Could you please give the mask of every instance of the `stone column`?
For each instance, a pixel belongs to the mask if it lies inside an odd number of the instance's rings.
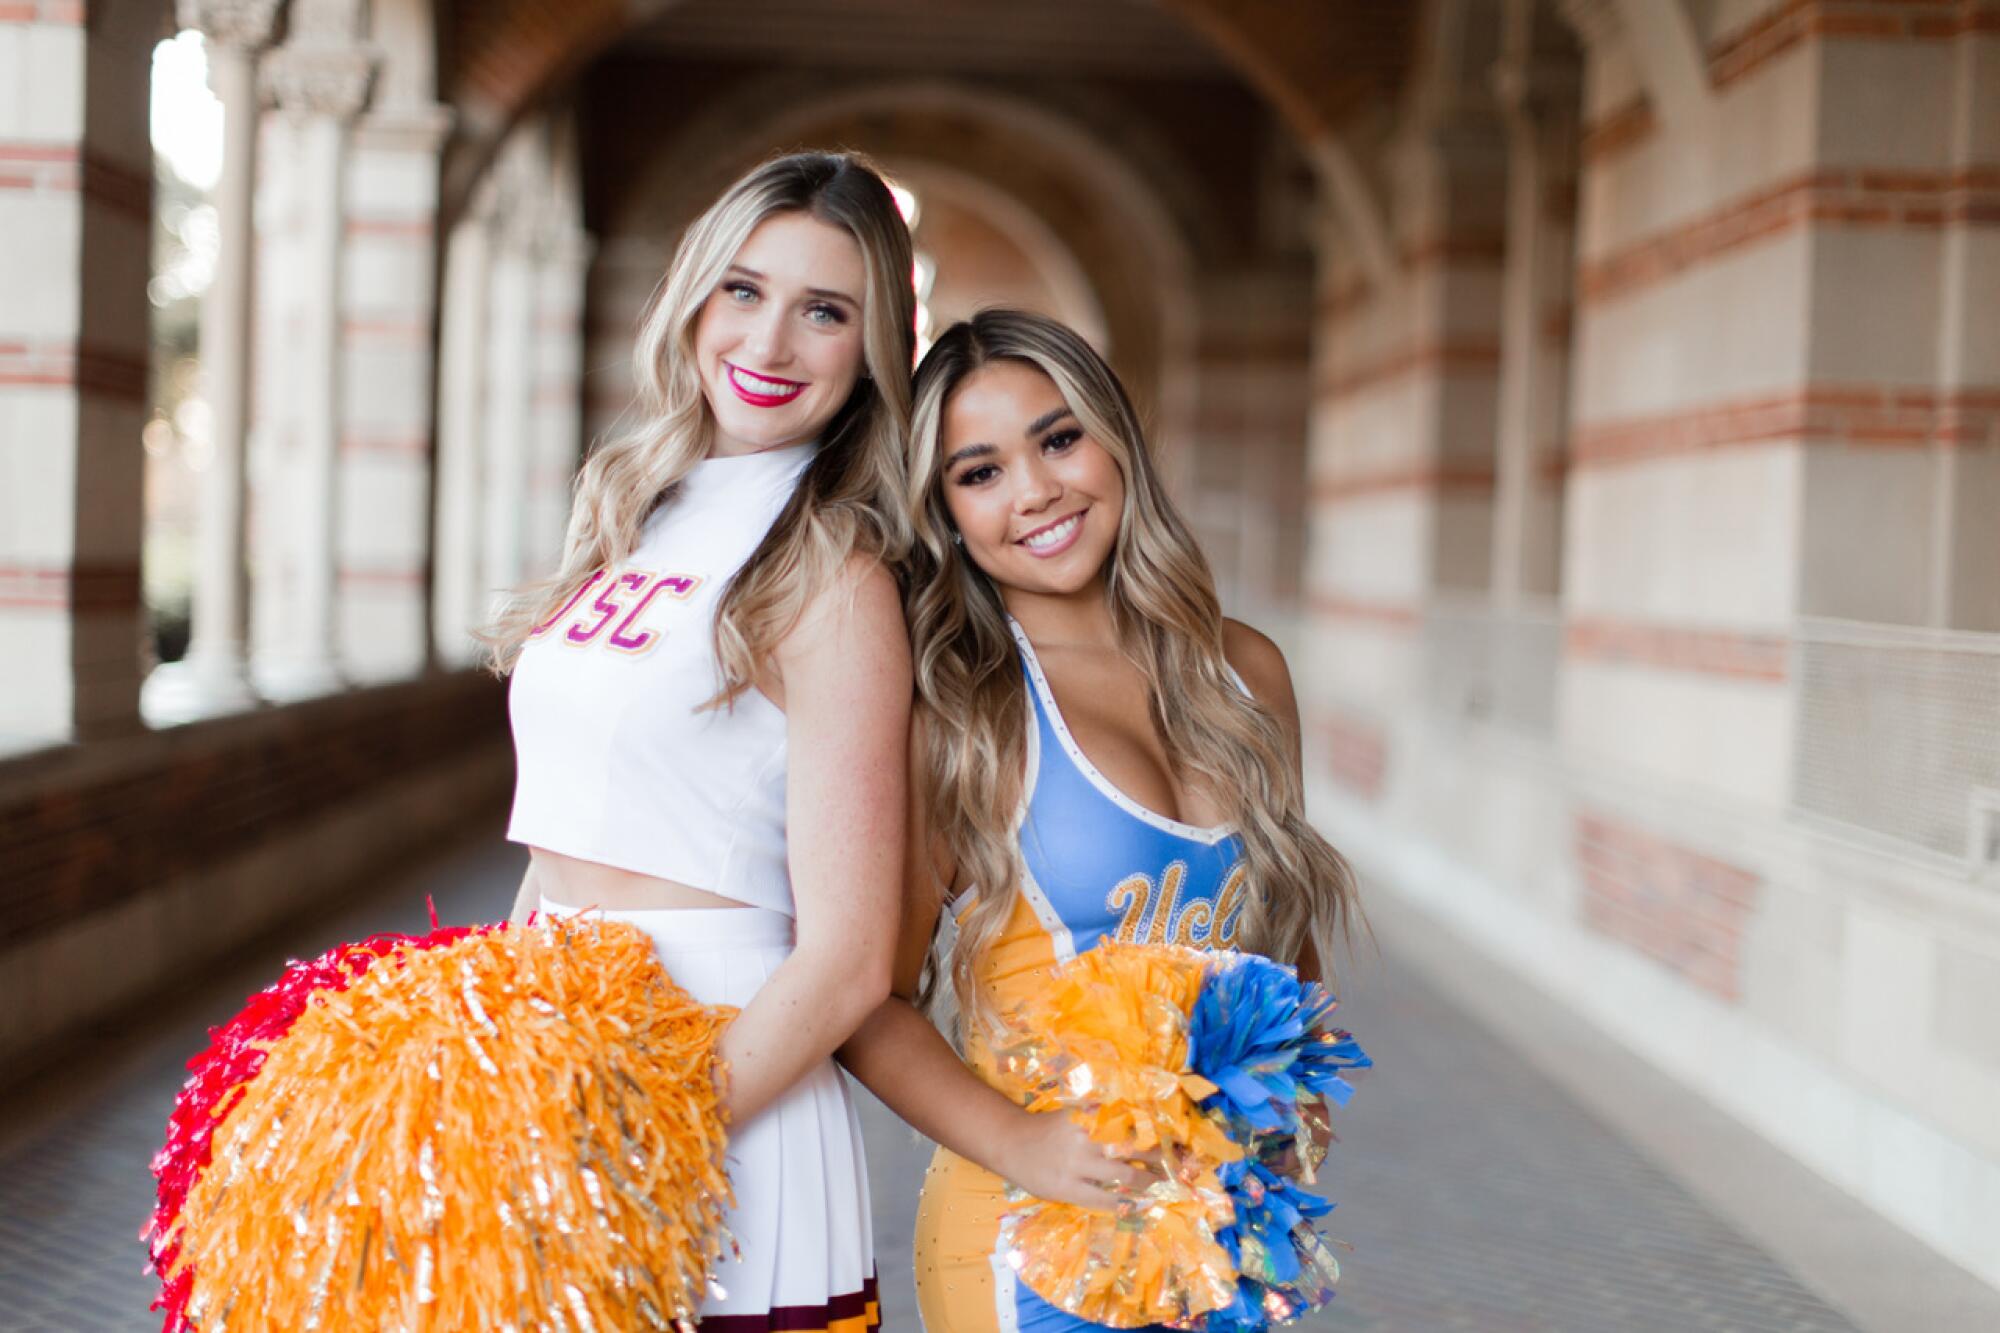
[[[475,660],[479,648],[471,636],[489,612],[490,595],[482,585],[481,559],[482,527],[481,498],[485,484],[486,395],[494,223],[489,200],[475,206],[453,230],[447,251],[440,338],[438,454],[434,485],[432,621],[433,651],[444,665],[466,665]]]
[[[297,424],[290,470],[290,523],[281,538],[292,550],[288,641],[271,646],[272,656],[256,662],[258,684],[270,698],[299,698],[333,691],[342,684],[336,658],[336,509],[339,492],[339,443],[343,430],[343,262],[346,240],[346,163],[350,123],[366,103],[380,58],[373,52],[342,38],[305,36],[274,52],[264,65],[266,87],[295,128],[301,223],[295,337],[285,351],[296,360],[295,398],[287,407]]]
[[[536,246],[534,337],[535,377],[529,491],[528,563],[536,578],[553,571],[559,562],[571,501],[571,487],[584,447],[582,402],[584,289],[592,249],[590,239],[566,208],[555,208]]]
[[[345,302],[341,508],[338,525],[340,662],[353,682],[401,679],[422,670],[431,655],[428,616],[435,391],[437,216],[440,153],[450,125],[450,109],[421,101],[380,105],[355,121],[349,164]]]
[[[1314,393],[1310,433],[1311,509],[1302,705],[1328,769],[1354,797],[1390,806],[1429,795],[1401,783],[1436,718],[1459,722],[1486,709],[1492,663],[1490,613],[1508,160],[1504,121],[1488,78],[1500,50],[1497,5],[1467,2],[1434,6],[1394,125],[1352,139],[1357,177],[1383,180],[1394,267],[1384,275],[1355,246],[1324,242],[1314,333]]]
[[[1508,160],[1496,462],[1492,585],[1496,610],[1504,612],[1553,597],[1559,588],[1562,523],[1562,491],[1566,452],[1571,277],[1574,269],[1575,174],[1581,68],[1573,53],[1564,50],[1554,21],[1532,0],[1509,0],[1501,60],[1493,68],[1493,86],[1505,112]]]
[[[528,237],[503,222],[492,266],[487,350],[484,514],[482,525],[482,582],[492,600],[530,576],[525,516],[529,494],[528,476],[532,445],[533,336],[535,263]]]
[[[259,107],[256,72],[259,55],[271,36],[280,0],[179,0],[179,21],[204,34],[210,84],[223,106],[225,138],[221,173],[213,195],[218,219],[218,255],[213,282],[204,297],[200,329],[202,377],[214,424],[213,452],[202,478],[189,650],[183,664],[156,672],[147,687],[147,710],[157,720],[169,721],[240,709],[255,702],[245,671],[248,585],[245,555],[245,459],[251,401],[250,340],[253,299],[253,212]]]
[[[1193,368],[1194,425],[1181,500],[1214,572],[1227,611],[1252,623],[1269,624],[1296,612],[1306,510],[1304,478],[1310,372],[1311,274],[1271,256],[1252,266],[1204,275],[1197,291],[1200,323]]]
[[[223,711],[253,702],[245,675],[247,573],[244,558],[244,462],[250,407],[250,325],[254,278],[251,262],[258,112],[256,70],[259,54],[271,37],[280,0],[180,0],[180,22],[204,32],[211,87],[222,104],[225,119],[223,163],[214,198],[218,219],[218,255],[214,279],[203,303],[200,339],[202,371],[216,431],[212,458],[204,479],[187,675],[197,711]]]

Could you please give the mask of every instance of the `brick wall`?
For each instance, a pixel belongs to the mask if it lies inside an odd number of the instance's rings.
[[[1746,924],[1757,908],[1759,876],[1748,870],[1600,814],[1580,811],[1575,817],[1575,856],[1583,884],[1580,914],[1590,928],[1637,949],[1718,998],[1733,1001],[1740,997],[1743,936]]]
[[[101,1016],[111,1015],[272,924],[362,886],[386,868],[471,831],[489,832],[512,777],[501,687],[481,673],[445,675],[120,739],[57,749],[0,765],[0,1062],[19,1078],[51,1040]]]

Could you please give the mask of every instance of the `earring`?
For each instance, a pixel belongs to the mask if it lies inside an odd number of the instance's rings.
[[[953,530],[951,539],[954,545],[962,547],[964,542],[963,536],[961,531]]]

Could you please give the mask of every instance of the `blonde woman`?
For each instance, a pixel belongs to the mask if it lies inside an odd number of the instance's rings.
[[[910,236],[887,187],[863,159],[811,152],[773,160],[736,183],[687,231],[638,337],[638,427],[594,450],[581,470],[560,572],[520,593],[493,633],[498,667],[512,673],[510,704],[520,772],[509,835],[533,851],[513,917],[592,910],[648,931],[670,973],[700,1000],[742,1007],[724,1039],[737,1259],[721,1265],[700,1326],[709,1333],[820,1329],[855,1333],[878,1326],[867,1186],[858,1121],[830,1055],[887,993],[903,839],[910,665],[896,588],[888,567],[908,543],[898,490],[914,342]]]
[[[894,1110],[942,1145],[928,1173],[918,1217],[915,1260],[921,1309],[929,1333],[1095,1328],[1053,1308],[1017,1282],[1004,1254],[1004,1181],[1039,1197],[1107,1208],[1147,1179],[1140,1165],[1112,1159],[1062,1115],[1029,1115],[990,1085],[989,1024],[1052,966],[1111,938],[1251,949],[1317,969],[1319,944],[1345,926],[1353,891],[1344,861],[1304,820],[1294,695],[1280,650],[1257,632],[1221,616],[1207,565],[1157,479],[1132,408],[1111,370],[1075,333],[1040,316],[995,309],[951,328],[929,352],[917,373],[909,486],[917,536],[905,584],[919,696],[912,734],[910,846],[895,993],[842,1050],[842,1060]],[[936,926],[948,910],[957,933],[941,969],[956,996],[963,1060],[914,1003]]]

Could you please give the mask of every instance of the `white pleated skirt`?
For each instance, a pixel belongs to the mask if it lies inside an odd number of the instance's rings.
[[[739,1255],[719,1263],[713,1274],[716,1288],[700,1310],[701,1333],[814,1333],[862,1333],[879,1327],[870,1205],[861,1127],[843,1076],[830,1059],[806,1075],[779,1100],[730,1131],[726,1161],[736,1200],[728,1219]],[[666,971],[695,999],[708,1004],[746,1005],[793,948],[793,920],[774,910],[747,907],[718,909],[587,910],[587,916],[633,924],[651,937]],[[579,909],[541,899],[541,911],[553,916],[578,914]]]

